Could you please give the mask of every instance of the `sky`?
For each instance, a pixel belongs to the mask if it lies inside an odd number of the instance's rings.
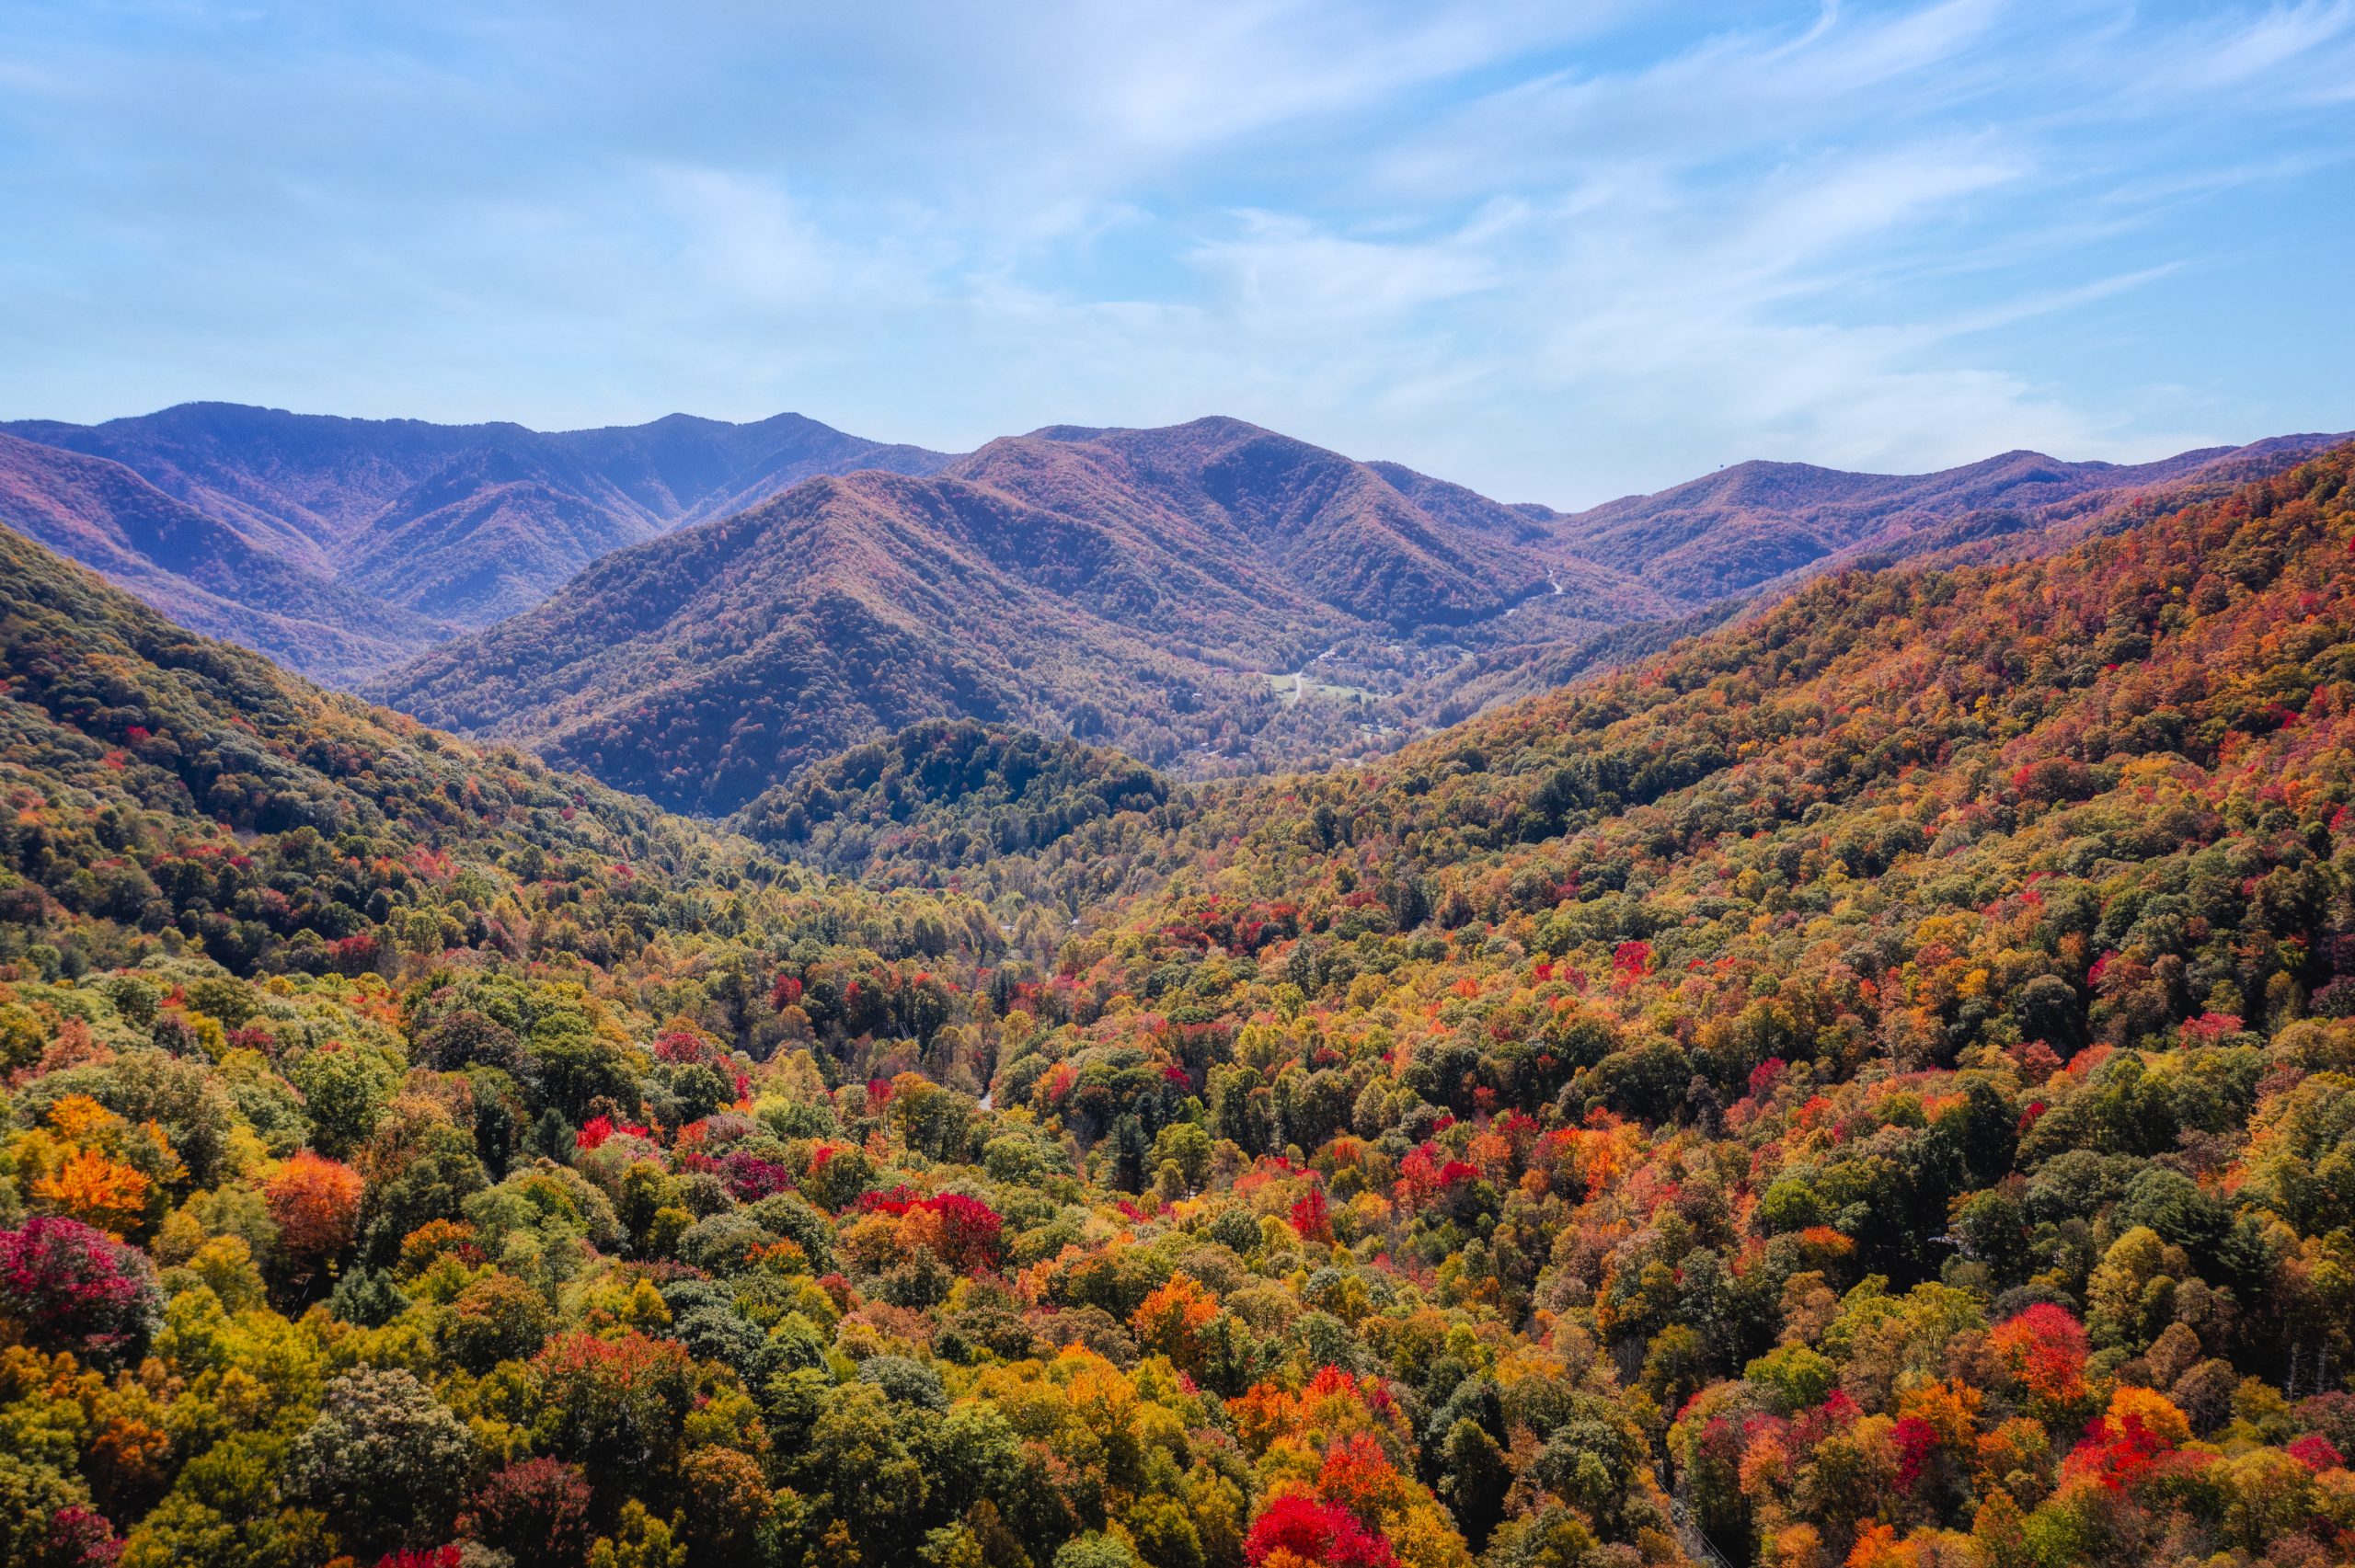
[[[1506,498],[1579,507],[1758,457],[1913,473],[2022,447],[2120,462],[2355,421],[2355,0],[2272,4],[1949,0],[1929,5],[1245,0],[950,4],[253,3],[13,0],[0,10],[0,417],[97,420],[207,398],[338,414],[584,427],[685,412],[744,419],[792,409],[865,436],[957,450],[1051,423],[1148,425],[1229,413],[1368,459],[1394,459]]]

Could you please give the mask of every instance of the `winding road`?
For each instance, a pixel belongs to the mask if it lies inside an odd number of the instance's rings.
[[[1561,596],[1564,591],[1562,585],[1549,573],[1547,579],[1553,596]],[[1517,604],[1504,611],[1504,618],[1510,618],[1516,613],[1521,606]]]

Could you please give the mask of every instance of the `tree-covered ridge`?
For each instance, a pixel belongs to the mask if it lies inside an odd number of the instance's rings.
[[[1045,849],[1083,826],[1129,813],[1150,813],[1169,801],[1169,784],[1143,765],[1117,751],[970,720],[935,720],[854,749],[757,797],[735,820],[747,836],[831,872],[879,882],[937,883],[995,859]]]
[[[846,761],[835,816],[880,843],[875,887],[833,881],[575,781],[338,704],[88,591],[113,640],[43,644],[49,664],[256,744],[287,799],[353,802],[331,845],[373,943],[311,968],[298,933],[224,968],[212,948],[246,881],[190,889],[161,926],[61,894],[181,834],[267,869],[253,907],[296,882],[297,820],[218,824],[180,778],[102,732],[108,704],[11,703],[10,766],[63,830],[12,862],[0,1012],[10,1110],[0,1162],[0,1520],[11,1562],[616,1564],[1624,1568],[1726,1554],[1747,1564],[2325,1563],[2354,1558],[2355,1014],[2349,873],[2350,452],[2043,563],[1848,577],[1610,680],[1504,710],[1361,772],[1198,789],[942,876],[960,795],[988,816],[1038,798],[1014,779],[1116,778],[1116,763],[995,738]],[[365,764],[335,776],[283,748],[339,723]],[[1068,923],[1050,901],[1138,885]]]

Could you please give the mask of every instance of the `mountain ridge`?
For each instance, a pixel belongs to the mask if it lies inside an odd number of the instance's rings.
[[[1975,511],[2001,508],[2035,512],[2142,486],[2180,483],[2212,470],[2215,476],[2246,476],[2252,463],[2277,467],[2344,441],[2348,436],[2314,433],[2269,437],[2244,445],[2200,448],[2140,464],[2066,461],[2021,448],[1952,468],[1914,475],[1858,473],[1801,463],[1751,459],[1660,491],[1623,497],[1578,512],[1554,512],[1548,521],[1564,547],[1581,558],[1629,571],[1691,607],[1747,591],[1867,544],[1901,547],[1908,533]]]

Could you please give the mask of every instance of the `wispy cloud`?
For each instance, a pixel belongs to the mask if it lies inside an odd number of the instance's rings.
[[[2255,88],[2278,106],[2301,102],[2344,102],[2355,97],[2355,78],[2349,77],[2350,41],[2355,41],[2355,6],[2343,0],[2310,0],[2303,5],[2271,6],[2252,17],[2227,13],[2200,17],[2177,39],[2179,47],[2154,53],[2137,85],[2153,95],[2207,94]]]
[[[671,8],[434,0],[411,7],[19,3],[0,23],[0,413],[99,417],[202,395],[361,412],[603,422],[684,407],[745,417],[791,406],[870,433],[953,446],[1058,419],[1142,423],[1222,409],[1517,496],[1573,504],[1753,454],[1906,469],[2024,444],[2106,457],[2355,419],[2334,354],[2355,307],[2327,273],[2355,238],[2355,2],[2161,8],[2107,0],[1678,6],[1223,0],[1175,9],[1088,0],[787,12],[749,1]]]

